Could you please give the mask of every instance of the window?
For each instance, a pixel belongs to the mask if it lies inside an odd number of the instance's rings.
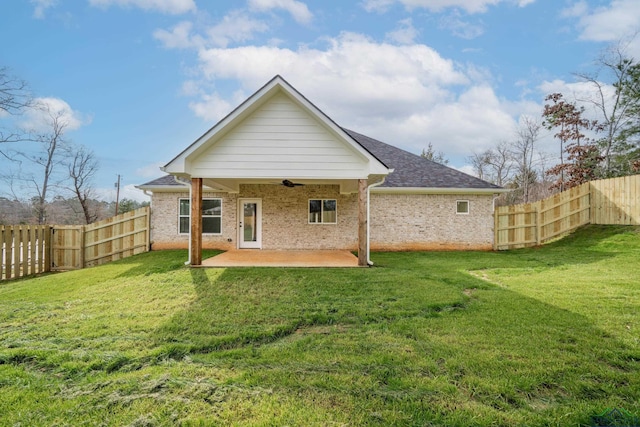
[[[469,201],[467,200],[457,200],[456,203],[456,213],[459,214],[469,214]]]
[[[336,224],[337,222],[337,204],[335,199],[311,199],[309,202],[309,215],[308,219],[309,223]]]
[[[213,199],[209,198],[202,201],[202,220],[203,234],[221,234],[221,199]],[[179,199],[179,234],[188,234],[190,230],[190,199]]]

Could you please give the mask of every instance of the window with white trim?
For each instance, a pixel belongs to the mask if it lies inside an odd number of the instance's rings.
[[[467,200],[457,200],[456,203],[456,214],[469,214],[469,201]]]
[[[206,198],[202,200],[202,224],[203,234],[221,234],[221,218],[222,200],[218,198]],[[188,234],[190,230],[190,199],[185,199],[181,198],[179,201],[178,218],[179,234]]]
[[[336,199],[309,199],[308,222],[311,224],[337,224],[337,203]]]

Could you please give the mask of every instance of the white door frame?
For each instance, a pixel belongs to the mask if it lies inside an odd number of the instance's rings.
[[[238,228],[238,249],[261,249],[262,231],[262,201],[258,198],[242,198],[238,200],[237,230]],[[244,206],[247,203],[251,203],[256,205],[255,226],[255,239],[251,241],[245,241]]]

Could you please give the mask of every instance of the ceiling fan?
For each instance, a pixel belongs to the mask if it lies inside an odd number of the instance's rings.
[[[286,187],[291,188],[298,186],[302,186],[305,184],[299,183],[295,183],[287,179],[284,179],[281,184]]]

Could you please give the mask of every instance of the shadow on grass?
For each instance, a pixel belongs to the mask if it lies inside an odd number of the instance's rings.
[[[634,385],[640,381],[640,349],[628,347],[606,331],[599,329],[586,317],[457,272],[449,272],[447,283],[436,284],[426,274],[417,279],[408,272],[399,253],[386,268],[350,271],[341,275],[316,269],[190,269],[190,275],[198,298],[156,331],[157,357],[181,360],[186,355],[224,365],[238,373],[240,382],[278,390],[284,396],[306,396],[311,406],[323,400],[352,402],[353,408],[318,408],[322,410],[354,411],[349,415],[375,414],[382,424],[502,425],[585,424],[608,407],[621,407],[633,412],[639,411],[640,391]],[[461,304],[454,298],[429,305],[429,298],[450,290],[450,297],[470,288],[477,289]],[[420,288],[437,287],[435,293],[420,294]],[[390,414],[409,414],[401,423]],[[409,287],[417,304],[403,293]]]
[[[120,260],[114,262],[123,265],[132,265],[132,267],[124,272],[120,273],[117,277],[149,276],[155,274],[161,274],[187,267],[186,262],[188,262],[188,250],[162,250],[144,253]],[[222,252],[214,250],[203,250],[203,258],[214,256]]]
[[[164,355],[179,356],[187,354],[261,346],[284,338],[303,328],[341,324],[357,325],[401,318],[433,316],[442,311],[463,308],[468,298],[464,295],[462,286],[453,286],[424,277],[421,272],[408,273],[391,269],[340,269],[270,268],[215,269],[197,268],[190,271],[196,298],[188,308],[176,314],[157,331],[155,340]]]

